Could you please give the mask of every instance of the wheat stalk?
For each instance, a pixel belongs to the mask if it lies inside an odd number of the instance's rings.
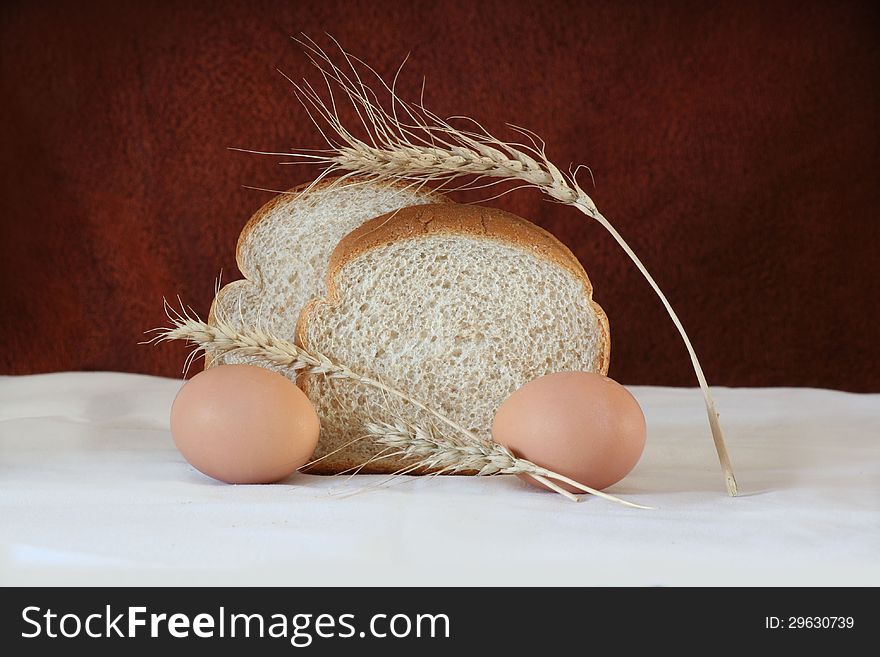
[[[659,298],[684,342],[702,392],[711,431],[729,495],[737,495],[737,487],[714,401],[696,353],[682,324],[667,298],[639,258],[577,182],[578,168],[565,174],[547,158],[543,141],[531,131],[507,124],[530,141],[530,145],[503,141],[493,136],[478,123],[470,119],[477,131],[460,129],[426,109],[423,101],[413,103],[402,100],[395,91],[397,74],[390,87],[372,68],[338,47],[348,69],[344,70],[311,40],[306,37],[300,42],[325,81],[329,96],[327,101],[306,80],[299,84],[287,78],[295,87],[298,98],[329,145],[326,150],[263,154],[291,156],[324,165],[320,178],[344,171],[341,180],[356,175],[375,180],[405,180],[420,186],[435,181],[445,183],[463,177],[468,179],[459,189],[474,189],[505,181],[519,181],[522,187],[535,187],[554,201],[572,206],[604,227],[633,262]],[[340,118],[333,92],[335,86],[353,106],[367,135],[360,139],[345,126]],[[390,98],[391,110],[385,109],[374,91],[362,81],[355,62],[375,76]],[[487,185],[478,184],[484,179],[494,180]]]
[[[166,302],[165,309],[172,326],[154,329],[157,334],[149,343],[158,343],[170,340],[183,340],[195,346],[188,358],[186,368],[198,351],[215,354],[235,353],[250,356],[299,372],[322,375],[329,378],[344,379],[372,387],[394,396],[426,412],[467,439],[456,443],[447,438],[443,444],[465,449],[473,445],[488,450],[493,445],[444,415],[406,394],[385,384],[377,379],[357,373],[319,352],[305,349],[289,341],[274,336],[258,327],[249,329],[236,328],[221,316],[215,317],[213,323],[204,322],[193,312],[184,308],[179,313]],[[636,508],[645,508],[588,487],[565,476],[532,464],[533,470],[524,472],[565,497],[577,502],[576,497],[549,480],[560,481],[587,493]],[[423,430],[410,432],[413,436],[440,435]],[[401,420],[398,423],[404,432],[412,427]],[[448,450],[448,457],[464,452]],[[399,444],[403,434],[399,431],[396,435]],[[370,426],[381,426],[373,421]]]

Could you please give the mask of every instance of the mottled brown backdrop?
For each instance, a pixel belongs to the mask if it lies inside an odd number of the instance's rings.
[[[276,164],[277,159],[233,152],[228,147],[274,150],[322,145],[276,66],[295,78],[315,75],[290,35],[306,32],[328,46],[327,31],[387,76],[412,52],[399,84],[402,95],[415,96],[426,76],[425,103],[442,115],[468,113],[501,133],[507,120],[544,135],[555,163],[588,163],[595,175],[594,198],[657,276],[688,329],[711,382],[728,385],[802,385],[880,391],[878,251],[880,66],[878,14],[870,2],[342,2],[280,2],[6,2],[0,11],[0,108],[2,235],[2,373],[18,374],[64,370],[115,370],[177,375],[185,352],[181,346],[138,347],[143,330],[163,323],[162,297],[179,294],[203,314],[208,309],[216,275],[235,278],[234,245],[241,226],[270,195],[246,187],[289,188],[316,172]],[[626,383],[694,385],[685,350],[656,297],[607,235],[572,211],[525,190],[492,202],[543,225],[571,247],[586,267],[612,323],[612,376]]]

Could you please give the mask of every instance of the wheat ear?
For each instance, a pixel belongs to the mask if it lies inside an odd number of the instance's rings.
[[[393,422],[370,421],[365,424],[366,433],[374,442],[394,450],[391,454],[413,462],[411,469],[431,469],[433,474],[467,471],[475,471],[478,476],[490,476],[508,474],[528,474],[558,492],[565,493],[564,489],[559,488],[548,479],[560,481],[596,496],[635,508],[650,509],[649,507],[632,503],[591,488],[537,465],[530,461],[516,457],[504,445],[478,438],[474,441],[458,441],[434,429],[412,424],[400,418],[395,418]]]
[[[401,100],[395,91],[397,74],[390,87],[371,67],[339,48],[347,69],[343,70],[309,38],[300,41],[325,81],[330,98],[325,101],[305,79],[302,84],[293,82],[298,98],[329,145],[327,150],[266,154],[293,156],[300,161],[311,161],[326,166],[321,177],[342,171],[345,177],[357,175],[376,180],[405,180],[419,186],[435,181],[445,183],[464,176],[469,180],[456,189],[472,189],[488,186],[479,184],[485,178],[495,182],[518,181],[521,187],[535,187],[554,201],[570,205],[605,228],[632,261],[660,299],[685,344],[703,395],[709,424],[729,495],[737,495],[737,486],[714,401],[696,353],[682,324],[667,298],[639,258],[576,181],[579,168],[565,174],[547,158],[543,141],[531,131],[512,125],[530,144],[506,142],[494,137],[478,123],[470,119],[475,131],[460,129],[426,109],[423,102],[414,103]],[[353,106],[366,134],[364,139],[356,137],[341,121],[333,91],[335,86]],[[374,91],[361,80],[356,62],[378,80],[390,98],[390,110],[384,108]]]
[[[405,401],[430,414],[440,422],[460,433],[467,440],[459,445],[480,445],[485,447],[492,445],[446,416],[404,393],[388,386],[377,379],[359,374],[319,352],[304,349],[289,341],[275,337],[259,328],[249,329],[236,328],[221,317],[215,317],[213,324],[205,323],[190,311],[176,312],[166,302],[166,311],[173,326],[154,330],[158,334],[149,342],[161,342],[171,340],[181,340],[191,343],[195,348],[187,362],[199,351],[215,354],[234,353],[258,357],[263,360],[300,372],[323,375],[330,378],[345,379],[375,388]],[[577,501],[575,496],[548,480],[552,479],[566,483],[586,493],[633,507],[644,508],[591,488],[562,475],[533,464],[534,470],[524,472],[569,499]]]

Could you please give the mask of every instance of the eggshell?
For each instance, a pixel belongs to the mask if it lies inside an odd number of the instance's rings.
[[[317,444],[319,433],[319,419],[307,396],[292,382],[280,374],[252,365],[222,365],[200,372],[183,386],[174,401],[171,413],[171,430],[176,445],[187,461],[204,474],[228,483],[246,484],[269,483],[284,479],[308,461]]]
[[[646,422],[639,404],[626,388],[604,375],[586,372],[561,372],[543,376],[524,385],[504,401],[494,419],[492,430],[493,439],[509,448],[517,456],[564,475],[594,489],[603,489],[619,481],[633,469],[642,454],[646,437]],[[531,477],[523,476],[524,481],[543,487]],[[561,485],[572,492],[578,492],[573,486]]]

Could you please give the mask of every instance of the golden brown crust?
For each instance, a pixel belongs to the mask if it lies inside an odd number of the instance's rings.
[[[343,266],[368,250],[399,240],[434,234],[467,234],[478,238],[496,240],[519,246],[566,269],[580,279],[597,317],[603,339],[594,367],[595,371],[606,374],[610,363],[610,329],[606,313],[592,298],[592,285],[584,269],[574,254],[549,232],[518,216],[498,209],[475,205],[466,205],[449,202],[441,204],[410,206],[372,219],[350,233],[340,241],[332,254],[328,266],[327,277],[328,297],[324,300],[312,300],[301,311],[295,333],[298,344],[304,345],[305,327],[316,303],[334,303],[338,298],[335,276]]]

